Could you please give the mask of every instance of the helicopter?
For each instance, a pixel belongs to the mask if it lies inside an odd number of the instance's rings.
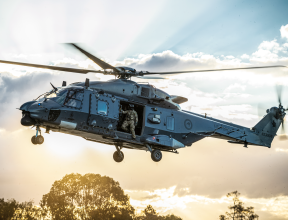
[[[287,109],[282,106],[280,93],[278,93],[279,106],[267,109],[267,114],[252,128],[245,127],[181,109],[180,104],[187,102],[187,98],[175,95],[171,95],[147,83],[138,83],[131,80],[132,77],[142,77],[155,75],[218,71],[249,69],[274,68],[287,67],[282,65],[219,69],[165,72],[136,71],[134,68],[122,66],[113,66],[96,57],[82,48],[78,44],[69,44],[85,55],[104,70],[80,69],[0,60],[2,63],[70,72],[85,74],[90,73],[100,73],[115,76],[115,79],[107,81],[90,81],[87,77],[85,82],[76,82],[68,85],[64,80],[61,87],[56,87],[51,83],[52,89],[36,98],[21,105],[22,117],[21,122],[22,126],[31,126],[36,127],[36,134],[30,139],[33,144],[43,144],[44,140],[41,129],[46,129],[45,133],[58,132],[82,137],[86,140],[115,146],[116,150],[113,155],[113,159],[117,162],[123,161],[124,157],[123,148],[142,150],[150,152],[152,161],[159,162],[162,158],[162,152],[169,152],[178,154],[179,149],[189,147],[194,143],[208,137],[226,140],[232,144],[239,144],[244,146],[253,145],[261,146],[270,148],[277,131],[281,124],[284,130],[283,122]],[[123,130],[122,124],[126,120],[124,112],[132,108],[137,114],[138,123],[135,127],[135,137],[128,131]]]

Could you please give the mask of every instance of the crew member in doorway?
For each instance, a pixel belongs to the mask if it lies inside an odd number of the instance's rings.
[[[137,126],[138,122],[138,117],[137,113],[134,109],[134,105],[133,104],[129,104],[129,110],[123,111],[121,112],[124,114],[126,114],[126,117],[121,127],[124,131],[129,132],[128,126],[130,126],[130,131],[132,134],[133,139],[137,138],[136,137],[135,132],[135,126]]]

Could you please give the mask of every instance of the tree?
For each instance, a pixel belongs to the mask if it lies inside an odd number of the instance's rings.
[[[144,220],[145,219],[149,219],[153,220],[156,219],[154,220],[158,219],[156,220],[160,219],[158,218],[158,214],[154,208],[150,205],[149,205],[142,211],[145,216]]]
[[[168,214],[170,215],[162,216],[163,220],[181,220],[183,219],[179,217],[174,215],[175,214]]]
[[[254,213],[254,209],[253,207],[249,207],[245,208],[244,205],[244,203],[239,199],[240,193],[236,191],[233,192],[227,194],[228,199],[230,197],[232,197],[233,201],[233,205],[228,207],[230,211],[228,213],[227,211],[225,215],[220,215],[219,218],[221,220],[254,220],[259,218],[259,216],[258,215]]]
[[[87,174],[83,175],[73,173],[63,177],[60,181],[55,181],[49,193],[43,195],[40,205],[44,211],[46,216],[50,215],[52,219],[62,220],[71,219],[71,220],[78,219],[88,220],[92,219],[103,220],[115,219],[116,220],[124,219],[131,220],[134,214],[134,209],[130,204],[128,195],[125,195],[123,190],[118,183],[111,178],[106,176],[102,176],[98,174]]]
[[[41,210],[40,208],[33,205],[33,201],[26,202],[20,203],[13,199],[8,200],[5,202],[4,198],[0,200],[0,219],[3,220],[11,219],[12,220],[20,219],[35,220],[40,218],[41,216]]]
[[[19,204],[15,199],[8,200],[6,203],[3,197],[1,200],[0,198],[0,219],[3,220],[1,219],[5,220],[8,219],[12,219],[12,218],[14,214],[18,208]]]
[[[164,216],[159,215],[154,208],[150,205],[148,205],[142,212],[143,215],[135,217],[135,220],[183,220],[180,217],[176,216],[173,213],[171,216],[171,214]]]
[[[65,220],[76,220],[80,219],[87,220],[157,220],[182,220],[181,218],[172,214],[164,216],[159,215],[153,207],[149,205],[142,211],[142,215],[136,217],[134,208],[131,206],[128,195],[124,194],[123,190],[118,183],[111,178],[106,176],[102,176],[98,174],[89,174],[83,175],[73,173],[63,177],[61,180],[54,182],[49,192],[43,196],[40,202],[40,207],[34,206],[32,201],[20,203],[13,199],[5,201],[4,199],[0,199],[0,220],[34,220],[38,219]]]

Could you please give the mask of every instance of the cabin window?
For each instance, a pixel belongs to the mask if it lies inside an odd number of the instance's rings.
[[[168,130],[174,130],[174,126],[175,122],[174,121],[174,117],[169,116],[168,115],[167,120],[166,126]]]
[[[83,97],[83,91],[77,90],[70,90],[68,93],[68,94],[64,103],[65,106],[77,108],[81,108],[82,101]]]
[[[98,105],[97,112],[98,114],[107,115],[108,109],[108,107],[107,102],[99,100],[98,101]]]

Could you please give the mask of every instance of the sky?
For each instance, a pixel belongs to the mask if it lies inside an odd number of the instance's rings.
[[[226,198],[226,194],[236,190],[240,192],[245,205],[255,207],[255,212],[264,220],[280,220],[288,218],[288,152],[287,141],[281,141],[276,137],[270,149],[256,146],[245,147],[232,145],[223,140],[208,138],[195,143],[190,147],[180,150],[180,155],[163,153],[163,159],[158,164],[152,161],[148,152],[124,149],[125,158],[122,163],[115,163],[112,157],[115,147],[86,141],[81,138],[58,133],[44,134],[45,141],[43,145],[33,145],[30,140],[36,130],[20,126],[21,112],[17,109],[24,103],[51,89],[50,82],[59,87],[65,79],[68,83],[84,81],[87,76],[92,80],[108,80],[109,76],[94,74],[85,75],[0,64],[0,198],[14,198],[19,201],[27,201],[33,199],[36,205],[49,190],[54,182],[71,173],[96,173],[109,176],[116,180],[130,197],[132,204],[140,210],[150,204],[162,214],[173,213],[185,219],[216,219],[227,211],[232,201]],[[167,1],[72,1],[0,0],[0,59],[5,60],[82,68],[100,69],[97,65],[72,48],[67,47],[64,43],[71,42],[77,43],[90,52],[113,65],[121,65],[130,66],[138,70],[163,71],[206,69],[252,66],[281,65],[288,66],[288,1],[273,1],[237,0]],[[179,95],[189,98],[188,102],[181,105],[183,109],[246,126],[251,127],[261,119],[267,108],[278,105],[275,86],[279,84],[283,85],[283,93],[282,100],[284,107],[288,107],[288,68],[273,69],[181,74],[167,77],[163,80],[149,80],[150,83],[172,95]],[[132,79],[138,82],[145,81],[140,79]]]

